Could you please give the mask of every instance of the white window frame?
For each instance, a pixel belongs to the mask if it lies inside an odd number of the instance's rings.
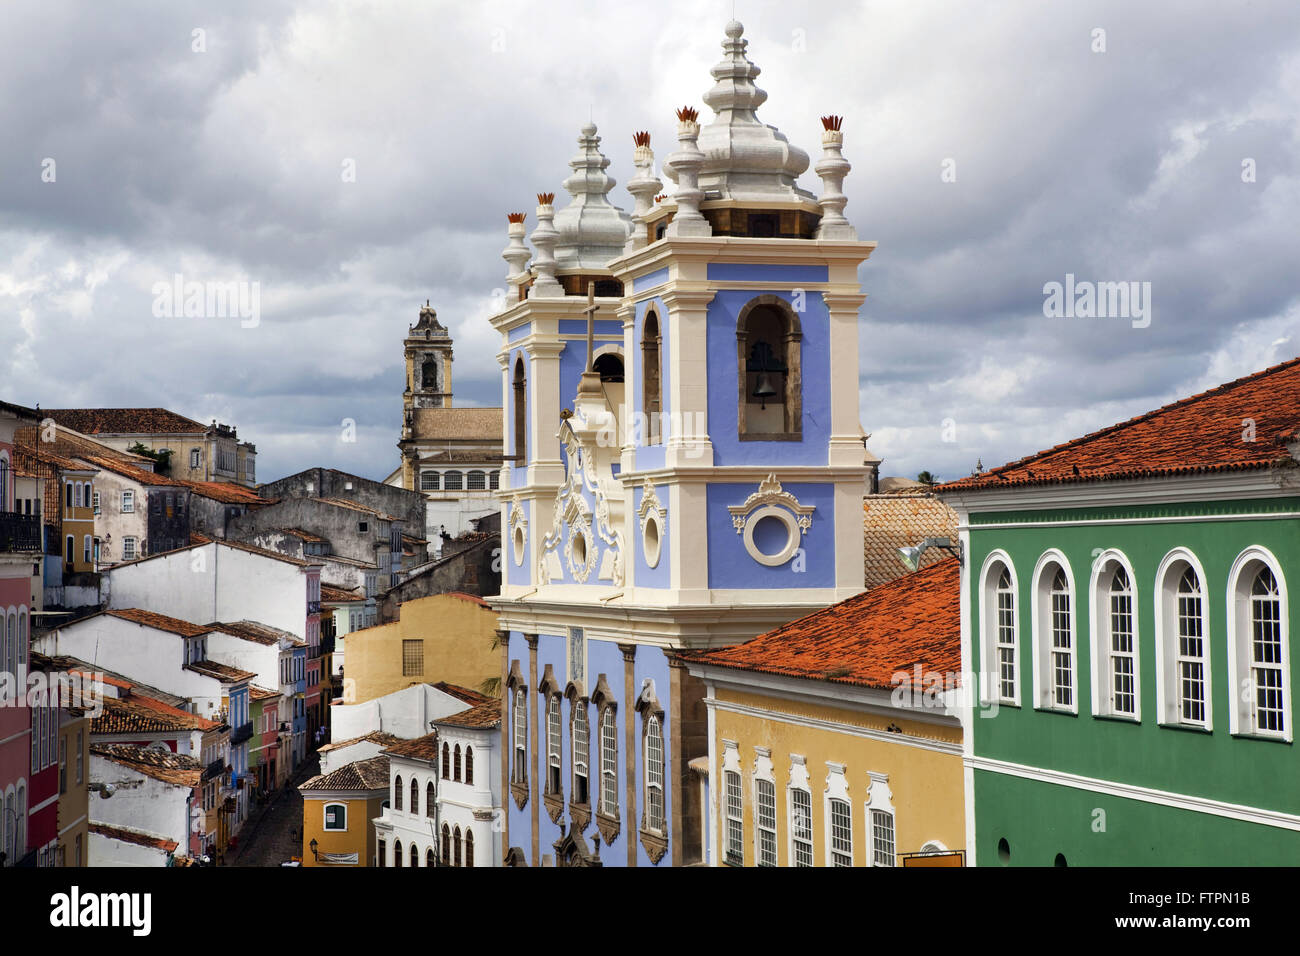
[[[721,777],[722,839],[720,848],[722,852],[722,862],[727,865],[744,866],[744,787],[738,747],[735,741],[724,740],[723,764]]]
[[[527,741],[528,729],[527,692],[522,688],[517,688],[514,697],[514,706],[513,721],[514,729],[513,738],[512,781],[521,784],[527,782]]]
[[[1021,707],[1021,699],[1020,606],[1020,589],[1014,563],[1004,550],[993,550],[985,559],[980,574],[981,611],[980,616],[980,697],[985,706],[999,705]],[[1013,694],[1010,698],[1003,696],[1001,688],[1001,665],[999,633],[998,579],[1004,565],[1011,580],[1014,645],[1013,643]]]
[[[326,802],[322,809],[322,827],[325,832],[347,832],[348,828],[348,809],[346,803],[336,802]],[[333,807],[338,807],[342,809],[343,819],[343,827],[331,827],[329,824],[329,810]]]
[[[124,514],[135,514],[135,494],[133,490],[125,489],[121,491],[120,504],[120,511]]]
[[[756,866],[779,866],[777,835],[777,804],[776,787],[770,750],[757,747],[752,781],[754,806],[753,836]],[[765,789],[770,793],[769,816],[768,826],[764,824],[764,802],[761,795]],[[766,833],[770,847],[770,855],[765,851],[763,838]]]
[[[815,832],[811,786],[804,756],[792,754],[787,796],[788,861],[791,867],[815,866]],[[796,794],[800,795],[807,808],[806,828],[800,828],[799,814],[801,808],[796,806]],[[799,862],[801,848],[806,848],[807,864]],[[806,829],[806,836],[798,835]]]
[[[865,832],[867,841],[868,865],[875,867],[897,867],[897,830],[895,812],[892,802],[892,793],[888,785],[888,775],[868,770],[869,779],[865,807]],[[882,817],[888,817],[890,840],[887,848],[878,838],[877,824]]]
[[[844,866],[836,861],[838,857],[847,856],[849,867],[855,866],[852,801],[849,792],[845,765],[827,761],[828,772],[823,800],[826,823],[825,832],[825,858],[827,866]],[[847,852],[842,848],[836,848],[833,807],[837,802],[845,804],[846,810],[845,818],[848,822],[848,841]]]
[[[613,707],[603,706],[598,709],[598,720],[600,747],[600,763],[601,775],[598,802],[598,812],[610,817],[617,817],[619,812],[618,797],[618,736],[617,717]],[[607,740],[607,729],[611,731]]]
[[[1156,639],[1157,711],[1160,725],[1195,728],[1213,732],[1213,693],[1210,651],[1210,597],[1207,577],[1199,559],[1189,549],[1180,546],[1169,551],[1159,564],[1154,582],[1153,605]],[[1181,714],[1178,668],[1178,624],[1177,591],[1185,566],[1191,566],[1201,584],[1201,610],[1202,666],[1205,718],[1204,722],[1183,720]]]
[[[1124,553],[1116,549],[1108,549],[1098,555],[1093,564],[1089,582],[1090,608],[1089,620],[1090,676],[1090,702],[1093,715],[1140,723],[1142,718],[1141,645],[1138,580],[1131,562]],[[1115,574],[1121,568],[1128,578],[1130,599],[1131,657],[1134,708],[1131,713],[1116,710],[1114,703],[1114,660],[1119,656],[1113,651],[1111,593]]]
[[[1251,545],[1238,554],[1229,572],[1226,593],[1228,687],[1240,689],[1233,694],[1229,711],[1229,732],[1234,735],[1264,738],[1289,742],[1293,740],[1293,713],[1290,678],[1289,627],[1289,604],[1287,586],[1281,563],[1271,551],[1259,545]],[[1271,572],[1278,590],[1281,656],[1279,668],[1283,730],[1262,729],[1257,726],[1257,688],[1253,655],[1253,585],[1259,571],[1265,567]]]
[[[580,775],[585,779],[586,805],[589,806],[591,802],[590,756],[590,726],[587,700],[579,697],[571,702],[573,720],[571,754],[573,772],[571,800],[575,800],[578,792],[577,779]]]
[[[1074,574],[1067,558],[1058,549],[1048,549],[1039,557],[1033,572],[1031,593],[1033,686],[1035,709],[1071,714],[1078,714],[1079,685],[1077,659],[1077,591]],[[1056,657],[1060,652],[1055,646],[1055,599],[1054,582],[1058,565],[1064,575],[1067,587],[1068,613],[1068,662],[1070,681],[1069,704],[1058,703],[1056,697]]]
[[[563,794],[562,752],[563,726],[560,698],[558,694],[551,693],[547,695],[546,715],[547,719],[547,771],[545,783],[545,792],[559,796]],[[559,786],[552,788],[553,781]]]
[[[647,716],[644,737],[644,765],[646,829],[652,832],[663,834],[666,830],[666,788],[665,745],[662,723],[656,713]]]

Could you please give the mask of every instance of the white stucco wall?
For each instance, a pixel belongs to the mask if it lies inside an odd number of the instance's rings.
[[[468,709],[466,703],[429,685],[420,684],[361,704],[332,706],[332,739],[342,741],[377,731],[381,731],[405,739],[416,739],[431,732],[430,721]]]
[[[179,845],[178,852],[184,852],[187,842],[190,821],[187,800],[192,791],[188,788],[165,783],[92,753],[90,763],[90,779],[93,785],[111,783],[115,789],[113,795],[106,798],[94,791],[90,793],[88,810],[91,822],[141,831],[162,838],[176,841]],[[96,865],[111,865],[103,860],[95,860]]]

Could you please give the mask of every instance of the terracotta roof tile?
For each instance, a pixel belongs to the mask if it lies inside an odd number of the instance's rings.
[[[106,824],[91,822],[88,826],[89,832],[119,841],[162,850],[170,853],[175,851],[179,845],[176,841],[159,837],[139,831],[118,827],[110,826]]]
[[[326,539],[312,533],[296,528],[285,528],[281,529],[277,529],[278,533],[296,537],[305,542],[314,543],[324,543]]]
[[[437,759],[438,753],[437,734],[429,734],[420,738],[402,741],[386,748],[384,752],[389,755],[428,760]]]
[[[102,713],[91,720],[91,733],[100,735],[130,733],[161,733],[211,729],[216,723],[154,701],[152,706],[135,697],[119,698],[104,696],[102,703]]]
[[[432,684],[434,688],[457,698],[472,706],[476,706],[492,699],[486,695],[468,688],[443,681]]]
[[[74,453],[73,457],[77,458],[146,486],[183,488],[182,482],[136,467],[124,461],[105,455],[85,452],[83,453]]]
[[[121,744],[108,744],[91,742],[89,749],[91,754],[100,756],[150,777],[178,786],[196,786],[200,781],[203,767],[192,757],[165,750],[149,749]]]
[[[928,673],[956,674],[961,670],[959,559],[952,555],[927,567],[784,625],[745,644],[727,648],[684,654],[687,661],[720,667],[877,688],[893,688],[895,672],[910,672],[917,663]]]
[[[210,633],[211,628],[198,626],[189,622],[158,613],[141,609],[132,608],[105,610],[104,614],[162,631],[189,638],[201,636]]]
[[[323,603],[351,603],[365,600],[364,594],[322,584],[321,591]]]
[[[257,685],[250,685],[249,690],[250,700],[264,700],[281,697],[279,691],[263,688]]]
[[[328,774],[313,777],[297,787],[301,791],[326,790],[340,791],[345,790],[367,791],[385,789],[389,788],[389,758],[383,754],[348,764]]]
[[[236,484],[224,482],[194,481],[185,479],[173,479],[178,483],[190,489],[194,493],[218,502],[233,504],[265,505],[274,504],[277,500],[264,498],[252,489]]]
[[[365,742],[374,742],[386,747],[400,742],[403,738],[379,731],[375,731],[345,740],[327,744],[320,747],[319,752],[330,752]]]
[[[186,665],[186,669],[212,677],[226,683],[235,683],[255,677],[256,673],[243,670],[211,660],[206,659],[192,662]]]
[[[503,434],[503,409],[498,407],[488,408],[454,407],[416,409],[414,413],[413,434],[415,440],[440,439],[476,439],[500,442]]]
[[[957,540],[957,514],[939,498],[930,494],[889,493],[865,496],[864,501],[864,586],[869,589],[906,574],[908,570],[897,557],[899,547],[916,545],[929,536],[945,536]],[[945,552],[935,549],[926,552],[922,559],[922,567],[935,563],[944,557]]]
[[[490,699],[485,702],[464,711],[435,720],[435,724],[456,727],[476,729],[485,729],[499,726],[501,717],[501,701],[496,699]]]
[[[1001,487],[1163,477],[1257,469],[1294,462],[1286,446],[1296,440],[1300,417],[1300,358],[1297,358],[983,473],[941,485],[940,491],[967,491]],[[1254,422],[1254,441],[1243,439],[1244,419]]]
[[[153,434],[203,434],[209,427],[163,408],[98,408],[94,409],[42,409],[44,415],[69,428],[87,435],[104,434],[148,435]]]
[[[265,646],[277,646],[282,640],[297,645],[302,645],[306,642],[291,632],[257,622],[244,620],[239,622],[221,623],[213,623],[205,626],[207,632],[220,632]]]

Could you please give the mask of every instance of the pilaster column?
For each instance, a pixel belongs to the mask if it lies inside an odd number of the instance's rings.
[[[539,810],[541,789],[538,785],[540,768],[539,757],[539,728],[538,723],[540,711],[536,702],[540,700],[537,657],[538,634],[525,634],[525,639],[529,649],[529,689],[528,698],[530,702],[530,754],[531,760],[529,782],[529,805],[531,809],[531,850],[530,865],[540,867],[540,815]]]
[[[526,479],[529,484],[559,485],[564,479],[564,466],[561,458],[558,436],[560,429],[560,411],[565,402],[560,390],[560,356],[566,345],[558,336],[540,340],[536,334],[527,342],[528,364],[530,382],[527,387],[528,415],[531,432],[529,436],[530,458]]]
[[[639,822],[636,799],[637,760],[636,753],[636,723],[638,715],[635,708],[636,698],[634,668],[636,644],[618,644],[624,660],[624,742],[625,760],[624,807],[623,816],[625,825],[623,830],[627,843],[627,866],[636,868],[638,859],[637,847],[639,842]]]
[[[509,805],[510,755],[509,737],[511,726],[510,692],[507,687],[510,656],[509,631],[497,629],[495,633],[502,650],[501,682],[500,689],[502,701],[500,728],[500,805],[494,808],[502,822],[502,845],[498,851],[503,855],[510,845],[508,803]],[[440,776],[437,786],[441,786]]]
[[[829,316],[831,431],[828,454],[829,466],[863,467],[865,453],[862,441],[859,402],[858,358],[859,338],[859,310],[867,296],[862,293],[822,293]]]
[[[717,292],[710,289],[685,289],[678,287],[663,293],[662,298],[669,311],[668,322],[670,329],[667,360],[669,371],[669,416],[665,442],[666,467],[713,467],[713,450],[708,434],[708,366],[707,331],[708,307]]]

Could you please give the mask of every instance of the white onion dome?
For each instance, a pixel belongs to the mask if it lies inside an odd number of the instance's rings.
[[[617,182],[604,171],[611,161],[598,150],[601,139],[593,122],[584,126],[578,139],[580,150],[568,163],[573,172],[562,184],[571,197],[571,202],[555,214],[554,227],[559,234],[555,255],[558,270],[604,271],[609,261],[621,255],[626,241],[632,230],[632,223],[628,214],[610,202],[607,195]]]
[[[754,110],[767,100],[767,93],[755,85],[754,80],[762,71],[744,55],[748,42],[742,38],[743,24],[733,20],[724,27],[727,39],[721,43],[726,56],[709,71],[716,81],[703,100],[715,113],[714,119],[701,130],[697,145],[705,157],[698,184],[708,199],[728,199],[759,206],[766,202],[816,201],[812,194],[796,186],[796,178],[809,167],[809,155],[790,143],[778,129],[760,122]],[[666,169],[666,175],[676,183],[674,170]]]

